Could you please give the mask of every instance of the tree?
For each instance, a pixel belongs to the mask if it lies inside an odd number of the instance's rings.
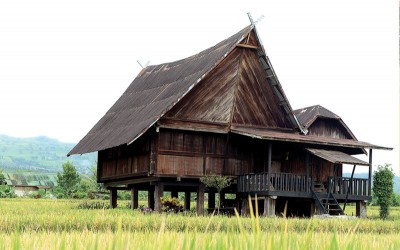
[[[220,194],[221,190],[231,185],[231,178],[224,176],[206,176],[201,178],[200,177],[200,181],[205,184],[206,187],[216,188],[217,190],[219,199],[221,200],[221,198]],[[217,213],[219,213],[220,203],[219,201],[217,204]]]
[[[80,177],[76,170],[75,166],[71,163],[67,162],[62,165],[63,169],[63,173],[57,173],[57,180],[58,186],[62,193],[67,197],[72,197],[72,194],[76,192],[80,181]]]
[[[386,164],[383,166],[379,165],[378,170],[374,172],[373,179],[373,192],[376,196],[377,200],[377,203],[380,207],[380,219],[386,219],[389,215],[389,208],[393,200],[394,175],[393,171],[390,166],[390,164]]]
[[[0,168],[0,185],[2,185],[6,183],[5,178],[5,176],[3,172],[3,169]]]

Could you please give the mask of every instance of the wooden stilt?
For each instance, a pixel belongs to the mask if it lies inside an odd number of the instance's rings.
[[[174,198],[178,198],[178,192],[176,191],[171,191],[171,197]]]
[[[264,211],[263,216],[274,217],[275,215],[275,209],[276,201],[276,197],[266,196],[264,200]]]
[[[204,184],[199,184],[199,186],[197,190],[197,198],[196,207],[197,215],[204,215],[204,192],[205,188]]]
[[[190,203],[191,193],[187,191],[185,192],[184,205],[184,210],[189,211],[190,209]]]
[[[148,207],[153,210],[154,210],[155,206],[155,202],[154,197],[155,190],[152,188],[151,187],[148,191]]]
[[[113,188],[111,189],[110,190],[110,205],[112,208],[116,208],[117,206],[117,189]]]
[[[132,187],[131,190],[131,208],[133,209],[137,209],[138,207],[138,189],[136,187]]]
[[[215,192],[210,191],[208,194],[208,208],[211,209],[215,209]]]
[[[159,212],[160,214],[162,211],[162,206],[160,198],[163,196],[163,190],[164,186],[163,183],[159,182],[155,185],[155,211]]]

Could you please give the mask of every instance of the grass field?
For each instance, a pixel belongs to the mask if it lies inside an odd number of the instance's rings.
[[[400,249],[400,208],[392,208],[390,219],[383,221],[377,218],[379,211],[374,207],[368,207],[368,213],[371,219],[326,219],[244,218],[220,216],[212,216],[198,217],[194,215],[164,214],[145,214],[125,208],[124,204],[119,204],[120,208],[112,210],[108,209],[98,209],[90,210],[77,208],[79,201],[56,200],[8,199],[0,199],[0,249]],[[355,207],[349,207],[348,213],[352,211]]]

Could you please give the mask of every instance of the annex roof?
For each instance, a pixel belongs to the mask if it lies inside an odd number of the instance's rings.
[[[319,118],[324,118],[337,120],[354,140],[358,140],[357,139],[350,129],[344,122],[341,117],[337,115],[331,111],[322,106],[318,105],[314,105],[314,106],[307,107],[299,109],[293,111],[298,120],[302,126],[306,129],[307,129]]]
[[[314,155],[333,163],[338,164],[345,164],[362,165],[367,166],[370,164],[369,163],[347,154],[339,151],[333,151],[329,150],[317,149],[307,148],[306,150],[313,154]]]
[[[392,148],[380,146],[361,141],[346,139],[337,138],[323,137],[312,135],[304,135],[297,133],[281,131],[258,128],[236,127],[232,127],[232,132],[238,134],[254,138],[279,141],[284,141],[302,143],[318,145],[334,146],[338,147],[355,148],[367,148],[388,150],[392,150]]]

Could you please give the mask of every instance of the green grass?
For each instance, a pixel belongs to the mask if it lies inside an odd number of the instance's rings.
[[[372,219],[338,219],[272,218],[244,218],[220,216],[202,216],[174,214],[145,214],[125,208],[127,202],[119,202],[120,208],[91,210],[87,209],[76,209],[79,201],[71,200],[0,199],[0,249],[154,249],[400,249],[400,212],[398,208],[392,210],[392,214],[389,220],[383,221],[377,218],[378,210],[374,207],[367,207]],[[348,207],[350,212],[355,207]]]

